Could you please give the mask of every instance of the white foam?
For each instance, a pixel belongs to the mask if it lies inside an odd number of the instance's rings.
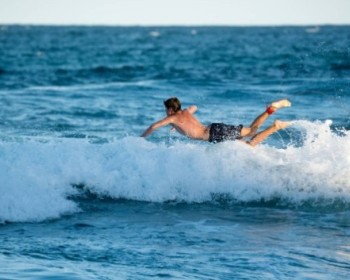
[[[112,82],[106,83],[78,85],[62,86],[33,86],[28,88],[28,90],[43,91],[53,91],[60,92],[71,91],[92,90],[100,89],[117,88],[121,88],[133,86],[144,87],[148,87],[153,86],[154,82],[153,80],[142,80],[144,81],[126,82]]]
[[[162,34],[160,32],[156,31],[151,31],[149,34],[153,37],[158,37]]]
[[[301,147],[292,145],[285,149],[277,149],[264,144],[253,148],[240,142],[228,142],[215,145],[195,142],[170,144],[156,143],[137,137],[130,137],[112,141],[106,144],[90,144],[87,139],[71,139],[38,141],[34,139],[17,142],[0,142],[0,221],[39,221],[79,211],[79,206],[68,197],[78,192],[72,184],[84,184],[89,190],[97,195],[146,201],[162,202],[170,200],[182,200],[188,202],[197,202],[210,201],[213,194],[227,194],[233,199],[244,202],[277,198],[293,203],[318,199],[334,200],[338,198],[350,204],[350,135],[346,131],[342,137],[331,131],[329,121],[325,123],[300,121],[294,124],[295,129],[304,133],[304,143]]]
[[[306,29],[306,32],[309,33],[319,33],[320,31],[320,27],[318,26],[314,26],[316,27],[311,27]]]

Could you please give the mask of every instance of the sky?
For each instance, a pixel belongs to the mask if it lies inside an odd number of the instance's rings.
[[[310,25],[333,24],[350,24],[350,0],[0,0],[0,24],[43,24],[66,25],[240,25],[248,26],[257,25]]]

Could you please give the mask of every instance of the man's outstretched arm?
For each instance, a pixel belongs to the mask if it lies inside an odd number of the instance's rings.
[[[141,137],[146,137],[153,133],[157,129],[172,123],[172,117],[166,117],[164,119],[154,123],[147,128],[143,134],[141,134]]]

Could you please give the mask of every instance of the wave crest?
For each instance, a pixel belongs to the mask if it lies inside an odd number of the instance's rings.
[[[74,185],[80,184],[98,197],[104,197],[155,202],[163,202],[171,200],[187,202],[209,202],[222,194],[239,203],[247,203],[258,201],[282,200],[292,204],[310,201],[341,201],[350,205],[350,176],[348,169],[350,162],[350,134],[346,131],[340,136],[330,130],[331,122],[316,122],[298,121],[294,125],[303,136],[303,144],[296,146],[291,145],[284,149],[279,149],[265,145],[260,145],[254,149],[240,142],[227,142],[214,145],[199,142],[166,144],[149,142],[142,138],[129,137],[102,144],[94,144],[85,139],[73,139],[38,141],[33,139],[19,142],[0,142],[0,221],[39,221],[79,211],[79,202],[72,200],[72,196],[79,196],[79,191]]]

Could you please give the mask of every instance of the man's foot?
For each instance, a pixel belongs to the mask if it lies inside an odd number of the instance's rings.
[[[276,101],[270,104],[267,109],[266,112],[270,115],[276,111],[277,110],[284,107],[289,107],[291,106],[291,102],[290,101],[286,99],[281,99],[283,100]]]
[[[276,110],[281,108],[284,107],[289,107],[291,106],[291,102],[290,101],[286,99],[281,99],[283,100],[276,101],[272,103],[271,103],[270,107],[271,106],[276,109]]]
[[[287,127],[291,124],[291,122],[276,120],[274,123],[274,127],[278,130],[283,129]]]

